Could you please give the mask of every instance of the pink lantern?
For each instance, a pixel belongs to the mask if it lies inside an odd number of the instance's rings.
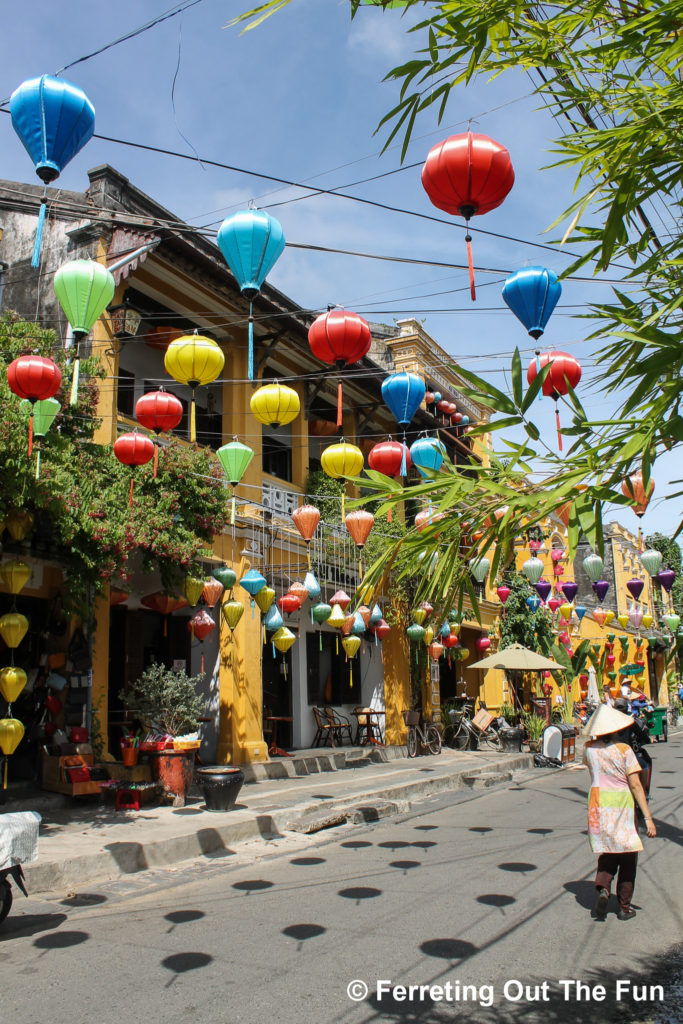
[[[486,651],[490,647],[491,643],[490,638],[486,637],[481,637],[476,640],[476,644],[477,650],[481,652]]]
[[[548,599],[547,604],[554,616],[561,604],[561,601],[555,597]]]
[[[509,597],[511,590],[506,586],[502,585],[497,588],[497,594],[503,605],[503,619],[505,619],[505,606],[506,602]]]

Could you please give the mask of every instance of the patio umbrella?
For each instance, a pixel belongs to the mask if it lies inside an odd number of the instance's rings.
[[[475,663],[470,667],[479,669],[498,668],[513,671],[529,671],[562,670],[562,666],[556,662],[529,649],[519,644],[513,644],[494,653]]]

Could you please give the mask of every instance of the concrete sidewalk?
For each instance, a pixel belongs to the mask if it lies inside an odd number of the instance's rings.
[[[260,838],[275,838],[289,832],[314,832],[348,821],[362,823],[407,810],[417,799],[448,790],[481,788],[510,780],[513,771],[526,769],[534,763],[531,755],[488,752],[461,752],[445,748],[440,755],[406,759],[404,748],[299,751],[296,757],[251,768],[235,809],[228,812],[205,811],[202,797],[191,795],[185,807],[151,806],[135,811],[117,811],[109,804],[63,807],[36,807],[43,816],[38,860],[24,867],[29,894],[82,889],[85,882],[102,881],[138,871],[231,850],[239,843]]]

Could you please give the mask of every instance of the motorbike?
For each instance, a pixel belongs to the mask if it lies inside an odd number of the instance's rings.
[[[5,920],[11,909],[13,901],[12,881],[22,893],[27,896],[22,865],[36,859],[38,854],[38,834],[41,817],[36,811],[0,814],[0,924]]]

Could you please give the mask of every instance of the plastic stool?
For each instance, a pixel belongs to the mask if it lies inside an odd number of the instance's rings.
[[[125,788],[120,788],[116,790],[115,801],[115,811],[133,809],[131,810],[140,811],[139,791]]]

